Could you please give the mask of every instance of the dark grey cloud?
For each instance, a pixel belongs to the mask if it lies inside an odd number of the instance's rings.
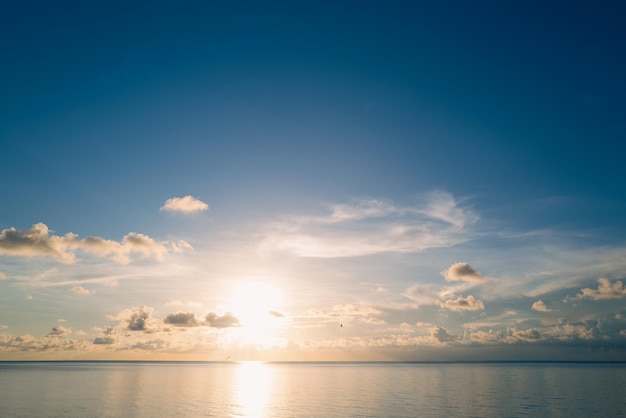
[[[164,323],[179,327],[192,327],[201,325],[200,321],[198,321],[195,314],[191,312],[178,312],[176,313],[171,313],[164,319]]]
[[[116,342],[115,338],[111,337],[97,337],[93,339],[93,344],[98,345],[110,345],[115,343]]]
[[[239,319],[234,316],[231,312],[227,312],[221,316],[214,312],[211,312],[206,315],[204,324],[210,327],[217,328],[224,328],[235,327],[239,326]]]
[[[150,318],[152,313],[152,308],[149,308],[143,305],[135,308],[130,309],[130,315],[127,320],[128,325],[127,328],[132,331],[147,331],[147,322]]]

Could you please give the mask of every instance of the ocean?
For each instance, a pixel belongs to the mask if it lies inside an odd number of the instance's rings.
[[[257,363],[91,362],[0,362],[0,417],[99,417],[273,417],[567,417],[626,417],[626,363]]]

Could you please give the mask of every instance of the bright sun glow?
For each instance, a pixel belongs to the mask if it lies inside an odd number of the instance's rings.
[[[267,347],[276,344],[277,329],[286,321],[284,315],[280,309],[283,302],[282,292],[270,284],[255,282],[243,282],[236,285],[226,308],[234,314],[239,320],[241,325],[237,331],[244,343],[258,345]]]

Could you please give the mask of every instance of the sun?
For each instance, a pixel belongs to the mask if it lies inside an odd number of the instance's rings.
[[[240,325],[236,331],[244,343],[260,346],[268,346],[273,344],[279,330],[286,322],[285,314],[281,312],[281,307],[284,303],[282,292],[277,287],[265,282],[246,281],[238,283],[234,286],[229,300],[225,308],[239,319]]]

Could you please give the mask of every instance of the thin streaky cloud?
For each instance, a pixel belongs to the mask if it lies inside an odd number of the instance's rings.
[[[87,295],[95,293],[95,291],[91,290],[89,290],[81,286],[75,286],[70,289],[73,293],[83,295]]]
[[[428,200],[425,205],[419,206],[400,207],[388,201],[376,200],[364,200],[331,206],[328,214],[324,216],[291,216],[267,225],[260,241],[260,249],[266,251],[286,251],[302,257],[332,258],[337,257],[353,257],[386,253],[416,253],[432,248],[450,247],[472,239],[472,231],[470,227],[477,219],[468,208],[460,206],[451,194],[440,192],[427,195]]]

